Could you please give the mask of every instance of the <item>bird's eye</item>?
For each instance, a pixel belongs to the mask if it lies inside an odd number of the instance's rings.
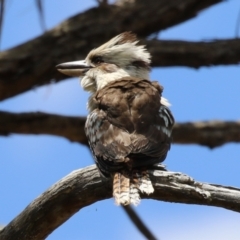
[[[99,64],[103,62],[104,62],[102,58],[103,57],[97,56],[96,56],[92,58],[92,62],[95,64]]]

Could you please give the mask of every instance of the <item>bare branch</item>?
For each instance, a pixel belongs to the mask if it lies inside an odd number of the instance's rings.
[[[86,119],[85,117],[67,117],[59,115],[43,113],[42,112],[24,113],[19,114],[0,111],[0,135],[8,135],[12,133],[29,134],[47,134],[61,136],[66,138],[71,141],[78,142],[85,145],[89,145],[84,131],[84,126]]]
[[[3,100],[39,86],[55,81],[59,81],[67,78],[56,71],[53,67],[61,62],[70,61],[76,59],[83,59],[89,51],[91,49],[101,44],[115,35],[127,30],[131,30],[143,38],[155,32],[169,27],[195,17],[200,11],[217,3],[223,2],[223,0],[175,0],[143,1],[137,0],[120,6],[114,5],[107,5],[104,7],[93,8],[81,14],[75,16],[69,19],[50,31],[35,39],[4,52],[0,53],[0,100]]]
[[[207,66],[222,65],[239,64],[240,60],[240,39],[227,39],[225,40],[215,40],[204,42],[198,42],[176,41],[162,41],[156,40],[146,41],[146,44],[151,53],[153,57],[153,66],[186,66],[196,68]]]
[[[174,127],[173,134],[173,142],[183,144],[199,144],[203,146],[206,146],[210,148],[218,147],[224,144],[232,142],[240,143],[240,121],[204,121],[202,122],[176,123]]]
[[[95,165],[82,169],[76,170],[55,184],[31,203],[13,220],[0,232],[0,239],[4,240],[21,239],[29,240],[36,239],[44,239],[53,231],[78,211],[82,208],[94,203],[94,202],[106,199],[111,197],[111,185],[110,181],[101,178]],[[220,207],[240,212],[240,189],[204,183],[197,182],[187,175],[172,172],[156,170],[152,171],[151,178],[154,184],[155,192],[149,196],[142,196],[142,198],[150,198],[162,201],[204,205]]]
[[[49,134],[64,137],[72,141],[87,145],[88,143],[84,130],[85,117],[71,117],[39,112],[27,113],[13,113],[0,111],[0,135],[4,136],[15,133],[20,134]],[[226,122],[222,121],[206,121],[204,122],[199,122],[179,123],[175,124],[173,132],[173,142],[183,144],[198,144],[212,148],[217,147],[230,142],[240,142],[240,122],[236,122],[230,121]]]

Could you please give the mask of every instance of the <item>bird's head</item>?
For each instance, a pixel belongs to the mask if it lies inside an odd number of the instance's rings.
[[[119,79],[123,77],[136,77],[144,79],[149,79],[150,64],[150,60],[151,56],[144,46],[137,45],[138,41],[135,35],[129,32],[125,32],[121,34],[111,39],[111,40],[97,48],[90,51],[85,60],[64,63],[56,66],[59,71],[67,75],[72,76],[77,76],[81,78],[81,85],[86,91],[93,92],[100,89],[110,82]]]

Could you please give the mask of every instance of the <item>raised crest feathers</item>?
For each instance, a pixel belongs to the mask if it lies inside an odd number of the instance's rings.
[[[101,56],[110,59],[110,63],[111,61],[115,62],[115,61],[119,63],[124,62],[127,60],[137,61],[142,61],[146,63],[146,65],[149,65],[151,61],[151,55],[143,45],[137,45],[139,41],[138,40],[135,34],[134,34],[130,32],[124,32],[111,39],[107,42],[99,47],[95,49],[94,49],[88,54],[87,59],[91,60],[92,59],[96,56]]]
[[[118,35],[120,39],[119,40],[119,44],[124,44],[122,43],[130,42],[135,43],[133,42],[138,42],[138,40],[135,34],[131,32],[125,32],[121,33],[120,35]]]

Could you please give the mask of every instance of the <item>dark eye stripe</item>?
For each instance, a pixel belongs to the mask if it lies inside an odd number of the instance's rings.
[[[91,59],[91,60],[94,64],[98,64],[104,62],[101,56],[96,56]]]

